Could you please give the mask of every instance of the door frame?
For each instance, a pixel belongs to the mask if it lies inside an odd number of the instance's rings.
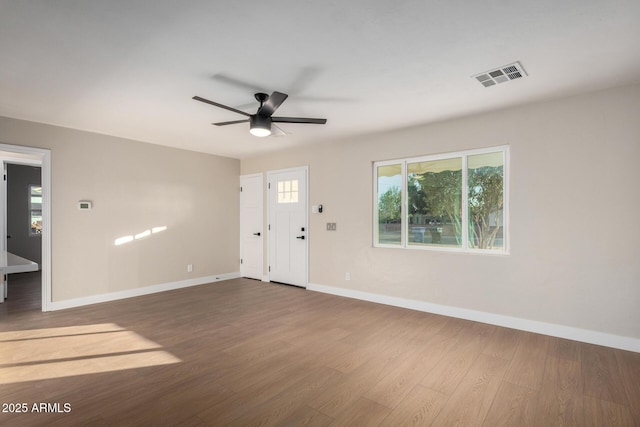
[[[248,179],[253,179],[260,178],[259,203],[260,225],[260,230],[261,236],[264,236],[264,224],[265,220],[264,215],[264,178],[263,173],[256,173],[254,174],[240,175],[240,186],[242,191],[243,180]],[[262,267],[260,273],[260,280],[265,282],[264,267],[264,246],[265,238],[261,239],[260,256],[260,263]],[[242,230],[243,230],[242,204],[241,203],[240,210],[240,259],[242,260],[244,253]],[[242,264],[240,267],[240,273],[242,277]]]
[[[271,217],[270,206],[272,201],[273,193],[270,187],[272,176],[280,173],[297,172],[304,172],[305,176],[305,200],[303,200],[304,206],[304,215],[306,226],[306,237],[304,245],[305,246],[304,277],[305,282],[303,288],[307,289],[309,282],[309,240],[311,234],[309,228],[309,211],[308,207],[309,195],[309,165],[268,171],[266,172],[267,180],[267,202],[266,217],[268,234],[267,241],[267,265],[270,266],[271,252],[271,238],[270,221]],[[267,281],[271,282],[271,277],[270,270],[267,273]]]
[[[41,265],[42,311],[49,311],[52,302],[51,279],[51,194],[51,151],[47,149],[6,144],[0,142],[0,158],[3,163],[27,164],[39,166],[41,170],[42,202],[42,260]],[[3,181],[3,189],[0,196],[0,203],[3,214],[3,220],[0,226],[0,239],[2,248],[6,250],[6,213],[7,209],[6,182]]]

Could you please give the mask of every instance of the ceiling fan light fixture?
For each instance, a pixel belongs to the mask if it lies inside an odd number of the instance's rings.
[[[257,114],[250,116],[249,120],[250,124],[250,133],[257,137],[265,137],[271,135],[271,122],[270,117],[264,117]]]

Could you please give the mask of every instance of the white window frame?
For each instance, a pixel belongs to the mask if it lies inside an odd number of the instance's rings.
[[[459,252],[477,254],[508,255],[510,249],[509,210],[509,176],[510,172],[509,157],[509,145],[492,147],[406,158],[373,162],[373,246],[377,248],[388,248],[448,252]],[[409,245],[407,239],[409,228],[408,213],[408,193],[407,164],[412,163],[441,160],[461,157],[462,161],[462,195],[461,208],[462,212],[461,221],[463,225],[461,232],[462,247],[452,247],[433,245]],[[491,153],[502,152],[503,160],[503,226],[504,239],[502,249],[485,249],[469,248],[468,215],[468,181],[467,158],[474,155]],[[402,174],[401,203],[401,244],[387,244],[379,243],[378,204],[378,166],[401,165]]]

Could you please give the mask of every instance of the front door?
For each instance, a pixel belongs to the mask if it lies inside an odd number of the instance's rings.
[[[307,167],[278,171],[268,172],[269,226],[269,281],[278,282],[303,287],[307,287],[308,241],[307,204]]]
[[[263,179],[262,174],[257,174],[253,175],[245,175],[240,177],[241,192],[240,197],[240,238],[241,260],[240,270],[241,276],[254,279],[261,280],[263,273]]]

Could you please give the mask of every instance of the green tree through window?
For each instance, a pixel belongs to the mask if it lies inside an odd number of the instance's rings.
[[[399,188],[394,186],[381,195],[378,206],[379,208],[379,221],[386,223],[397,222],[400,220],[401,200],[401,192]]]
[[[438,245],[456,247],[461,247],[461,194],[462,158],[457,158],[417,162],[411,162],[407,164],[408,178],[408,191],[409,219],[410,225],[408,245]]]
[[[469,246],[481,249],[493,249],[499,232],[501,232],[503,222],[504,194],[504,165],[494,165],[502,160],[493,153],[469,157],[468,180],[469,240]]]
[[[403,198],[402,191],[403,169],[401,164],[390,164],[386,165],[381,165],[376,168],[376,173],[377,177],[376,184],[377,191],[376,198],[376,206],[377,226],[376,233],[378,242],[387,245],[400,245],[402,241],[402,200]]]

